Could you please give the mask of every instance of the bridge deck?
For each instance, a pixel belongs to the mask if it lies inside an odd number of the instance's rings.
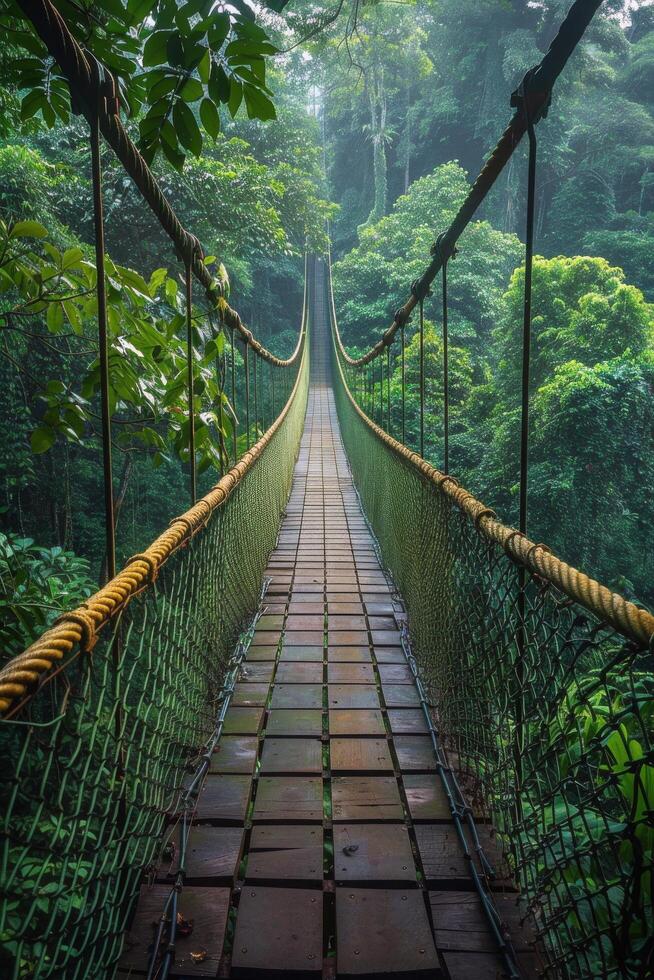
[[[272,580],[227,718],[223,737],[199,802],[181,907],[183,917],[194,920],[192,935],[179,939],[173,976],[348,976],[419,975],[483,979],[503,976],[501,960],[485,920],[450,815],[419,698],[399,639],[404,610],[381,568],[353,486],[339,432],[323,337],[315,335],[307,419],[289,503],[268,572]],[[143,969],[167,886],[145,887],[122,965],[132,973]],[[500,896],[507,921],[517,917],[513,896]]]

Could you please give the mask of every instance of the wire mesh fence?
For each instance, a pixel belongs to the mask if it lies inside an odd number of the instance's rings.
[[[0,722],[0,750],[6,762],[2,775],[2,857],[0,917],[0,974],[6,978],[103,976],[112,974],[142,875],[153,860],[164,828],[174,818],[186,770],[215,725],[227,662],[246,617],[256,609],[264,570],[288,495],[305,413],[308,385],[308,352],[307,348],[295,372],[296,386],[283,419],[224,503],[210,513],[203,529],[168,558],[155,580],[105,628],[90,654],[75,648],[13,716]]]
[[[543,944],[549,975],[568,978],[646,978],[654,967],[654,650],[647,643],[627,638],[557,588],[547,577],[528,572],[437,486],[430,465],[401,452],[354,407],[335,336],[334,351],[335,394],[344,442],[358,490],[387,564],[408,608],[412,646],[427,684],[442,742],[468,791],[470,803],[490,817],[511,860],[513,873],[530,907]]]

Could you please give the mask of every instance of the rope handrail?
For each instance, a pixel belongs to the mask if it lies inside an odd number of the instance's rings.
[[[435,485],[444,496],[468,517],[489,542],[500,545],[512,559],[528,571],[550,582],[576,602],[627,637],[645,646],[654,639],[654,615],[621,596],[558,557],[544,544],[534,542],[513,527],[503,524],[492,510],[468,491],[453,477],[443,473],[418,454],[395,439],[368,417],[353,396],[345,378],[338,355],[343,350],[335,312],[330,261],[327,256],[329,303],[333,339],[340,381],[354,409],[379,439],[405,463],[417,471],[423,479]]]
[[[115,97],[107,104],[107,82],[115,95],[115,83],[107,71],[91,56],[86,53],[71,33],[62,16],[50,0],[18,0],[18,4],[34,26],[40,38],[65,75],[75,104],[81,103],[88,118],[97,118],[101,133],[137,187],[163,229],[175,245],[177,251],[204,289],[210,302],[218,308],[224,323],[239,334],[241,341],[252,349],[257,356],[275,367],[286,367],[295,363],[300,351],[300,339],[289,359],[279,358],[258,341],[242,321],[238,312],[230,307],[223,296],[221,286],[204,263],[202,250],[199,240],[184,228],[150,168],[127,132],[118,114],[118,106]]]
[[[340,351],[347,364],[356,367],[362,367],[379,357],[392,343],[399,329],[407,324],[414,309],[429,294],[429,288],[442,267],[455,252],[457,241],[490,191],[528,129],[528,117],[535,123],[547,113],[553,86],[603,0],[575,0],[567,14],[549,48],[538,65],[528,71],[510,102],[517,110],[481,170],[447,230],[439,236],[432,249],[433,258],[424,273],[411,285],[411,295],[395,313],[393,322],[373,347],[359,357],[352,357],[341,344]],[[528,114],[523,110],[528,103]]]
[[[259,440],[239,458],[206,495],[184,513],[171,521],[170,525],[147,549],[129,559],[115,577],[74,610],[65,613],[33,643],[0,669],[0,715],[11,716],[52,669],[78,645],[80,653],[91,652],[101,630],[138,595],[153,585],[161,568],[175,552],[189,543],[193,537],[205,527],[215,510],[224,505],[246,475],[250,471],[285,419],[294,401],[301,382],[306,346],[308,307],[308,291],[306,279],[298,351],[302,351],[302,359],[292,391],[281,412]]]

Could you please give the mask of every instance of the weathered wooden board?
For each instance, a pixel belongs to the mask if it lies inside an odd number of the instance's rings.
[[[322,971],[323,931],[322,892],[314,889],[278,888],[246,885],[243,889],[238,911],[232,958],[232,975],[237,977],[264,976],[275,971],[286,976],[319,975]]]
[[[360,889],[347,885],[336,890],[337,975],[375,978],[387,976],[413,976],[423,974],[437,979],[439,965],[422,892],[412,889]]]

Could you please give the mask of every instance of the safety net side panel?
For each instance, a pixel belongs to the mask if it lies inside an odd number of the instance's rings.
[[[551,976],[578,978],[646,977],[652,951],[654,826],[654,689],[652,652],[603,623],[547,580],[524,570],[420,470],[415,454],[402,454],[356,407],[347,387],[334,338],[333,373],[338,416],[354,479],[383,555],[408,608],[411,645],[428,688],[442,742],[475,810],[490,817],[512,859],[516,879],[529,903],[542,938]]]
[[[155,580],[123,610],[119,622],[107,625],[90,653],[75,649],[65,659],[66,669],[54,670],[18,714],[0,724],[0,750],[12,767],[4,767],[0,973],[4,978],[109,976],[119,956],[123,935],[142,877],[155,856],[163,830],[173,819],[186,772],[214,727],[230,653],[246,620],[258,604],[262,578],[287,499],[305,416],[308,387],[308,352],[306,348],[286,414],[224,503],[209,514],[206,525],[166,561]]]

